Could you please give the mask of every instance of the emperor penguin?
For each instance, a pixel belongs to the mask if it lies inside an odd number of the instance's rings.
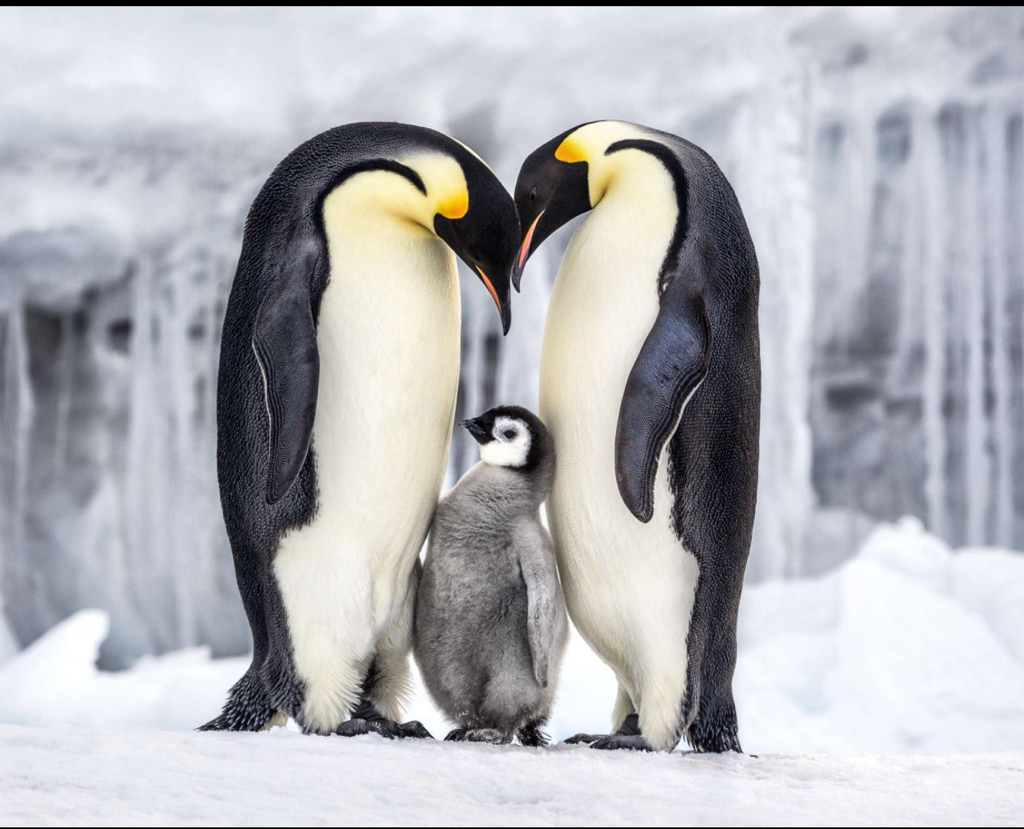
[[[590,210],[568,246],[554,284],[545,329],[541,367],[540,412],[552,433],[560,462],[547,508],[569,614],[584,638],[613,670],[619,683],[610,736],[579,735],[577,740],[604,749],[672,750],[683,736],[697,752],[741,751],[732,685],[737,649],[737,616],[756,503],[760,390],[758,315],[759,272],[754,247],[739,203],[726,177],[706,151],[674,135],[621,121],[599,121],[568,130],[537,149],[524,161],[514,193],[524,236],[513,277],[516,289],[530,254],[561,225]]]
[[[555,451],[547,429],[534,413],[517,406],[500,406],[463,423],[481,446],[481,459],[438,504],[417,597],[415,624],[415,654],[423,680],[434,702],[457,727],[447,740],[506,743],[517,737],[523,745],[537,747],[547,743],[542,727],[549,717],[568,633],[568,623],[550,535],[541,523],[539,509],[550,491],[555,471]]]
[[[218,473],[222,505],[240,592],[253,635],[253,660],[246,674],[231,688],[223,712],[202,730],[259,730],[292,717],[306,733],[352,735],[374,731],[388,737],[429,736],[418,723],[399,725],[403,700],[407,693],[418,558],[438,500],[447,462],[460,364],[460,301],[456,255],[466,263],[492,295],[506,332],[510,323],[510,274],[520,239],[514,201],[486,164],[463,144],[433,130],[396,123],[356,123],[328,130],[298,147],[277,166],[256,197],[246,221],[241,254],[224,318],[217,396]]]

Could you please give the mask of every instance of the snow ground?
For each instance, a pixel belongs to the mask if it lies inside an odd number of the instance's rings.
[[[152,825],[160,823],[234,825],[337,824],[582,825],[619,824],[893,825],[908,824],[1015,825],[1024,818],[1024,760],[1017,758],[891,758],[877,757],[634,755],[565,747],[543,750],[412,742],[388,743],[376,736],[353,739],[309,738],[281,729],[265,734],[226,735],[45,729],[0,726],[0,823]]]
[[[925,754],[1024,753],[1024,555],[996,550],[952,550],[912,520],[881,528],[868,538],[857,557],[823,578],[770,583],[746,589],[741,610],[741,650],[735,685],[744,748],[751,752]],[[25,650],[0,664],[0,724],[97,728],[188,730],[212,717],[221,708],[227,688],[245,671],[246,659],[211,660],[205,648],[142,659],[131,670],[115,674],[97,671],[94,660],[110,626],[106,613],[94,610],[77,613]],[[558,700],[550,730],[556,738],[607,727],[616,687],[610,670],[576,637],[561,671]],[[447,725],[419,688],[410,706],[410,717],[422,720],[435,735],[446,734]]]
[[[1024,808],[1024,556],[1004,550],[953,550],[910,520],[876,530],[855,558],[825,577],[767,584],[747,589],[741,611],[741,651],[735,686],[744,746],[754,757],[621,756],[561,746],[542,751],[433,744],[387,744],[375,737],[352,740],[308,738],[284,728],[257,735],[182,734],[217,713],[227,688],[245,670],[246,659],[211,660],[203,648],[144,659],[124,673],[99,672],[94,661],[110,625],[104,611],[82,611],[0,665],[0,748],[0,822],[197,822],[272,824],[289,822],[630,823],[1023,823]],[[577,637],[566,655],[551,732],[557,738],[606,727],[616,688],[611,673]],[[409,713],[441,738],[448,726],[418,688]]]

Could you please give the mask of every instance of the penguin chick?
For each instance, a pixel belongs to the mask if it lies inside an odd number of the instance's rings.
[[[558,577],[552,540],[540,521],[539,508],[552,489],[555,471],[554,443],[540,418],[522,407],[502,406],[462,423],[481,446],[481,460],[438,505],[419,587],[415,618],[415,655],[426,686],[434,702],[458,727],[447,736],[449,740],[507,743],[517,736],[524,746],[542,746],[548,742],[541,729],[550,715],[557,677],[568,634],[566,607]]]

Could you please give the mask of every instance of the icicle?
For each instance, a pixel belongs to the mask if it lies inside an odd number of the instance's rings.
[[[805,524],[814,502],[811,486],[811,438],[807,412],[810,373],[814,232],[806,148],[806,78],[797,72],[742,107],[734,127],[735,143],[732,153],[736,167],[734,186],[748,216],[758,217],[750,225],[761,268],[760,316],[762,384],[759,494],[750,571],[754,579],[777,578],[801,572]]]
[[[59,478],[63,475],[67,460],[70,415],[73,392],[76,349],[73,312],[67,311],[61,316],[58,367],[57,413],[53,450],[53,459],[54,477]]]
[[[947,243],[945,182],[936,121],[931,117],[917,129],[920,160],[917,166],[923,222],[924,253],[923,304],[925,360],[923,391],[923,414],[926,473],[925,492],[928,514],[928,526],[934,533],[944,537],[946,533],[946,428],[944,414],[946,375],[946,333],[945,290]]]
[[[995,451],[996,479],[994,534],[990,540],[1001,546],[1011,546],[1013,542],[1013,519],[1014,487],[1013,466],[1015,437],[1012,421],[1012,373],[1009,350],[1008,315],[1011,311],[1007,269],[1007,214],[1010,208],[1007,191],[1009,173],[1006,148],[1007,134],[1005,113],[1001,107],[993,106],[987,110],[984,123],[985,147],[985,176],[982,186],[987,194],[985,228],[991,283],[989,310],[991,325],[993,391],[995,400],[993,447]]]
[[[979,198],[979,121],[977,109],[965,112],[964,127],[964,148],[965,170],[963,183],[962,220],[958,237],[962,253],[956,276],[965,297],[962,313],[964,338],[967,350],[965,393],[966,399],[965,452],[966,506],[966,540],[968,544],[981,545],[986,542],[990,484],[990,466],[987,448],[988,424],[985,409],[986,386],[985,379],[986,301],[986,285],[980,229],[981,217]]]
[[[910,117],[909,130],[910,147],[908,160],[901,169],[902,222],[901,227],[903,245],[898,276],[901,281],[900,316],[897,349],[895,380],[902,389],[915,380],[915,354],[923,338],[923,330],[921,301],[924,289],[924,248],[927,234],[924,224],[920,185],[922,150],[920,146],[923,130],[928,128],[927,122],[915,108],[915,116]]]
[[[122,497],[125,542],[122,548],[115,545],[108,551],[112,583],[110,588],[117,605],[147,612],[148,624],[144,626],[147,638],[161,644],[171,639],[163,632],[168,622],[165,606],[163,583],[167,572],[164,539],[155,516],[162,493],[157,482],[165,477],[163,469],[156,475],[148,474],[155,464],[159,465],[162,446],[154,428],[160,405],[154,398],[159,392],[161,379],[153,357],[154,331],[152,301],[152,264],[147,256],[140,256],[136,263],[132,279],[132,298],[131,387],[129,405],[130,421],[128,437],[125,490]],[[148,574],[144,583],[135,577],[133,563],[140,555],[146,558]]]
[[[173,590],[176,625],[176,640],[186,647],[196,644],[196,623],[193,598],[197,586],[192,584],[196,554],[195,539],[190,539],[174,516],[190,514],[195,486],[192,472],[195,462],[193,450],[192,409],[194,390],[189,333],[195,298],[189,267],[192,263],[186,258],[184,262],[171,262],[172,271],[167,281],[168,299],[162,316],[163,336],[161,343],[161,361],[165,368],[169,393],[167,414],[170,418],[170,470],[168,540],[170,548],[169,575]]]
[[[1009,308],[1016,313],[1007,319],[1009,344],[1007,349],[1012,370],[1007,383],[1015,413],[1012,432],[1016,439],[1012,441],[1013,449],[1009,462],[1013,479],[1017,482],[1018,492],[1024,487],[1020,482],[1024,468],[1024,234],[1019,231],[1024,225],[1024,110],[1017,108],[1009,120],[1007,148],[1011,160],[1010,179],[1016,186],[1009,193],[1010,211],[1008,215],[1008,226],[1017,229],[1011,235],[1013,242],[1013,266],[1008,283],[1013,292],[1013,301]],[[1016,549],[1024,548],[1024,515],[1015,512],[1013,538]],[[1013,502],[1019,505],[1021,501],[1019,494]]]
[[[852,117],[848,122],[847,150],[844,156],[846,164],[845,186],[847,197],[844,201],[843,229],[839,241],[843,251],[839,285],[842,299],[835,304],[837,328],[841,335],[841,349],[848,357],[857,319],[856,314],[849,313],[850,309],[856,308],[868,276],[868,257],[874,187],[876,175],[874,129],[877,119],[869,108],[862,88],[858,83],[851,106]]]
[[[34,398],[29,370],[29,344],[26,323],[27,309],[19,297],[11,313],[8,345],[10,365],[13,369],[9,376],[13,376],[15,392],[14,433],[14,459],[12,505],[13,518],[12,549],[16,561],[27,561],[25,550],[27,514],[27,497],[29,481],[30,455],[34,409]],[[31,580],[27,572],[23,572],[22,590]]]

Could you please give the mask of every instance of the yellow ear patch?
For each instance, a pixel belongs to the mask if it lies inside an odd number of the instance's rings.
[[[469,203],[468,190],[464,190],[453,195],[443,201],[438,205],[437,212],[441,215],[449,219],[459,219],[465,216],[468,211]]]
[[[557,149],[555,153],[555,158],[560,161],[567,163],[574,163],[588,160],[586,154],[578,142],[570,134],[561,144]]]

